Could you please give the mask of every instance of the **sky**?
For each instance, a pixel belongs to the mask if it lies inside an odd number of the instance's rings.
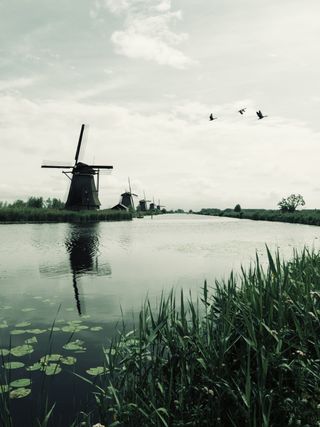
[[[238,203],[244,208],[277,208],[277,203],[284,197],[294,193],[302,193],[308,209],[320,208],[319,160],[320,156],[320,28],[319,24],[320,4],[319,0],[270,0],[263,2],[247,0],[0,0],[0,200],[26,199],[31,196],[55,197],[66,200],[69,182],[59,169],[41,169],[42,162],[73,162],[81,124],[86,123],[86,142],[80,155],[82,162],[113,165],[112,174],[101,176],[99,197],[103,207],[110,207],[118,203],[120,194],[128,187],[127,180],[131,179],[132,190],[142,198],[144,191],[148,199],[154,198],[169,209],[233,208]],[[259,121],[255,111],[260,110],[269,117]],[[209,113],[219,118],[210,123]],[[246,110],[243,116],[237,112],[244,106]]]

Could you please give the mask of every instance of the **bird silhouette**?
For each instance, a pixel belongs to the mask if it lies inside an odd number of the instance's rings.
[[[217,117],[213,117],[213,116],[212,112],[209,117],[209,120],[212,121],[216,119],[217,119]]]
[[[263,115],[261,111],[261,110],[257,111],[256,113],[258,117],[258,119],[262,119],[269,116],[265,115]]]
[[[239,110],[237,111],[242,115],[243,115],[246,109],[247,108],[242,108]]]

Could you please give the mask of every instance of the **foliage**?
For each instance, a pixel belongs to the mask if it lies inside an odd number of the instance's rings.
[[[294,212],[298,206],[304,206],[305,202],[303,198],[300,194],[294,195],[296,194],[292,194],[286,198],[282,198],[282,199],[278,204],[279,207],[282,212]]]
[[[240,204],[237,204],[234,208],[234,212],[240,213],[242,209],[241,208]]]
[[[205,282],[202,298],[196,302],[186,300],[182,292],[178,301],[172,292],[167,299],[163,296],[156,311],[152,309],[150,302],[146,301],[140,313],[137,328],[129,332],[124,329],[106,351],[106,358],[104,382],[97,387],[96,397],[105,425],[117,419],[117,426],[245,426],[318,426],[318,409],[320,402],[320,254],[304,252],[300,255],[296,254],[291,262],[282,262],[278,255],[273,258],[267,249],[269,264],[267,271],[263,270],[258,258],[248,271],[237,277],[232,273],[226,282],[217,282],[214,290],[210,292]]]

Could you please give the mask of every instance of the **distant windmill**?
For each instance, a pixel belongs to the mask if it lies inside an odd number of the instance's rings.
[[[129,191],[125,191],[122,195],[121,193],[120,205],[122,205],[128,208],[129,209],[135,209],[134,204],[133,196],[138,197],[137,194],[132,193],[131,187],[130,178],[128,178],[129,187]]]
[[[263,115],[261,111],[261,110],[257,111],[256,113],[258,117],[258,119],[262,119],[269,116],[265,115]]]
[[[144,212],[147,211],[147,203],[151,202],[150,200],[146,200],[145,191],[144,193],[144,197],[143,199],[139,201],[139,210]]]
[[[211,113],[209,117],[209,120],[212,121],[217,119],[217,117],[214,117],[212,113]]]
[[[242,108],[239,110],[238,111],[242,116],[246,110],[246,108]]]
[[[74,166],[68,165],[59,166],[55,165],[42,165],[41,168],[49,168],[72,169],[63,172],[71,181],[68,197],[65,206],[66,209],[75,210],[90,210],[99,209],[101,204],[98,197],[99,185],[99,177],[100,169],[113,169],[113,166],[99,165],[89,165],[78,161],[85,125],[82,124],[79,138],[75,156],[75,162]],[[94,175],[97,175],[97,188],[94,179]]]
[[[155,200],[154,202],[154,197],[153,196],[153,201],[151,204],[150,202],[149,209],[150,211],[154,211],[156,209]]]
[[[158,201],[158,205],[156,206],[157,210],[162,210],[160,209],[165,207],[165,206],[160,204],[160,198]]]

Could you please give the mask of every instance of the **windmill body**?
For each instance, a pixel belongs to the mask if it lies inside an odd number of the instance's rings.
[[[100,169],[113,169],[113,166],[99,165],[89,165],[78,161],[85,125],[82,124],[80,134],[75,157],[75,166],[66,165],[68,166],[42,165],[42,168],[51,168],[70,169],[62,172],[69,177],[71,181],[67,200],[65,206],[66,209],[73,210],[94,210],[99,209],[101,204],[98,197],[99,185],[99,177]],[[94,178],[95,174],[97,177],[97,186]]]

